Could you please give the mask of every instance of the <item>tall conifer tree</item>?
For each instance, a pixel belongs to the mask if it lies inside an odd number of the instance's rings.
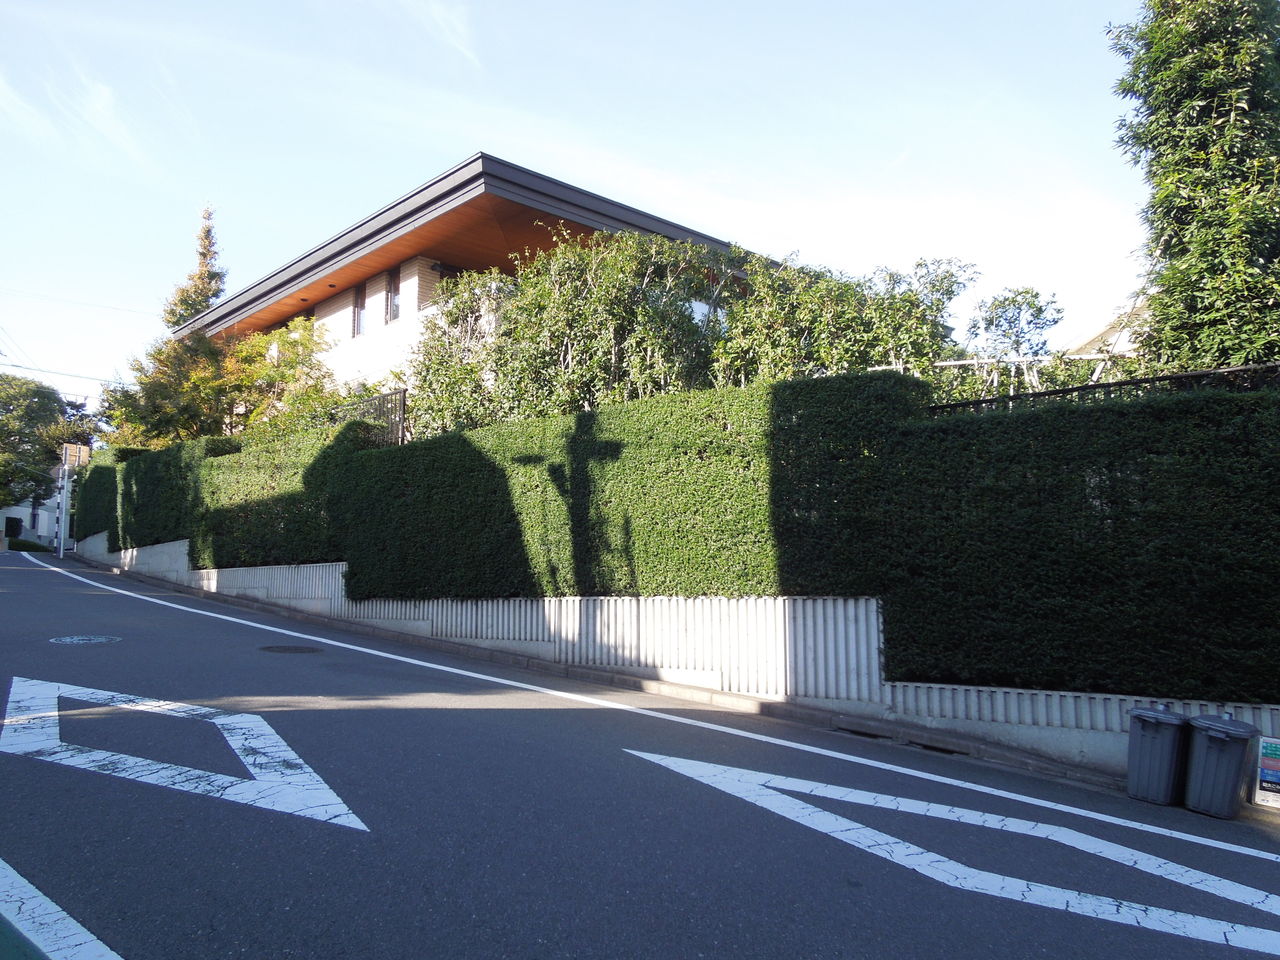
[[[217,260],[218,255],[212,221],[212,210],[206,207],[202,212],[202,223],[197,235],[197,265],[184,282],[177,287],[166,304],[161,317],[169,329],[175,329],[211,307],[224,293],[226,271],[218,267]]]

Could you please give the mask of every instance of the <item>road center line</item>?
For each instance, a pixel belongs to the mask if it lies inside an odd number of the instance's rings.
[[[177,610],[293,637],[454,675],[600,707],[685,725],[916,778],[937,784],[961,788],[1042,808],[1274,862],[1280,862],[1279,854],[1212,839],[970,782],[722,725],[480,673],[386,652],[179,604],[100,583],[43,562],[25,552],[23,557],[34,564],[94,587]]]

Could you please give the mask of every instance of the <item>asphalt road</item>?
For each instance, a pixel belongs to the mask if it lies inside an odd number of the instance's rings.
[[[1225,822],[965,760],[792,724],[469,661],[192,597],[40,556],[75,578],[12,553],[0,555],[0,785],[0,913],[58,960],[261,958],[593,957],[1004,958],[1224,958],[1280,955],[1280,822],[1257,818]]]

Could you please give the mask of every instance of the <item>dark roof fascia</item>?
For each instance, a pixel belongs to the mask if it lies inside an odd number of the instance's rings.
[[[481,194],[489,193],[545,211],[551,216],[600,230],[649,232],[680,240],[692,240],[726,252],[730,246],[726,242],[483,153],[477,154],[236,293],[172,332],[176,339],[197,331],[213,335],[294,290],[335,270]]]

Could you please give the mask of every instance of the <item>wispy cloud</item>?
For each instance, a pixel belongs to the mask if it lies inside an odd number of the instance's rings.
[[[118,105],[116,96],[111,86],[77,71],[75,84],[69,87],[51,84],[48,89],[49,100],[56,106],[62,117],[61,126],[69,137],[90,148],[100,148],[103,141],[141,167],[151,170],[156,168],[156,164],[137,139]]]
[[[54,139],[56,135],[55,127],[47,116],[21,96],[4,77],[0,74],[0,118],[4,126],[26,139],[34,141],[48,141]]]
[[[442,42],[463,56],[477,67],[482,66],[472,40],[468,8],[465,4],[443,0],[395,0],[402,12],[420,23],[434,39]]]

